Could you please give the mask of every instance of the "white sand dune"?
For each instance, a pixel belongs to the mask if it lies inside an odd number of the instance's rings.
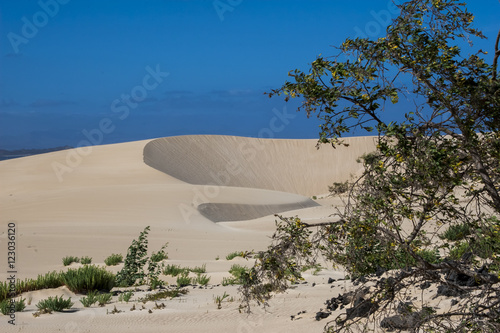
[[[359,137],[344,139],[349,147],[339,146],[333,150],[329,145],[316,150],[316,140],[264,139],[228,136],[195,135],[163,138],[154,140],[145,145],[144,158],[145,163],[165,173],[190,184],[228,186],[267,189],[310,196],[327,192],[327,186],[333,183],[347,180],[351,175],[360,173],[361,165],[355,161],[362,155],[374,150],[374,137]]]
[[[347,138],[350,147],[315,149],[315,140],[270,140],[220,136],[184,136],[92,147],[82,150],[63,151],[0,162],[0,244],[1,248],[0,267],[7,267],[7,257],[4,251],[7,238],[7,224],[14,221],[17,227],[16,264],[18,279],[33,278],[48,271],[64,269],[61,259],[68,255],[93,257],[93,263],[102,264],[111,253],[125,253],[129,245],[147,225],[151,226],[149,248],[157,251],[164,243],[169,242],[167,250],[171,261],[188,265],[207,264],[208,273],[220,281],[233,262],[223,260],[229,252],[266,248],[275,226],[272,214],[285,211],[311,219],[327,218],[332,200],[312,201],[309,196],[326,192],[327,185],[335,181],[343,181],[360,170],[355,158],[374,149],[374,138]],[[214,310],[212,295],[224,293],[220,290],[187,295],[189,306],[173,306],[164,313],[105,316],[105,308],[91,321],[87,321],[86,311],[33,318],[30,313],[35,310],[33,303],[26,312],[18,315],[26,332],[64,330],[68,316],[82,328],[89,331],[157,331],[168,322],[176,322],[174,332],[198,332],[220,330],[226,324],[233,328],[238,327],[229,323],[235,314],[240,323],[250,323],[250,319],[228,310],[237,308],[234,304],[219,312]],[[283,317],[278,322],[263,314],[253,318],[259,322],[255,327],[262,332],[262,323],[278,332],[286,321],[284,317],[310,303],[316,308],[324,302],[326,291],[318,292],[316,288],[309,298],[300,292],[279,298],[280,302],[289,302],[273,311]],[[304,324],[294,324],[298,332],[310,326],[304,319]],[[334,271],[315,277],[324,283]],[[11,328],[1,316],[0,331]],[[0,269],[0,280],[5,281],[8,270]],[[142,329],[151,321],[151,329]],[[117,272],[120,266],[108,269]],[[39,291],[44,295],[50,291]]]

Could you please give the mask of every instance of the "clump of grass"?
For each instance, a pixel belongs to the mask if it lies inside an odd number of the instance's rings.
[[[97,291],[92,291],[88,292],[86,297],[82,297],[80,300],[80,301],[84,307],[90,307],[97,302]]]
[[[197,274],[197,277],[192,280],[195,284],[197,284],[205,286],[209,283],[210,279],[211,278],[206,275]]]
[[[74,262],[79,264],[80,260],[78,257],[71,256],[67,256],[63,258],[62,259],[63,265],[66,266],[67,266]]]
[[[45,274],[46,275],[38,275],[37,279],[16,280],[15,287],[15,295],[18,295],[22,293],[36,290],[52,288],[56,288],[64,285],[61,277],[61,273],[53,271]],[[8,282],[0,282],[0,302],[12,296],[10,287]]]
[[[25,303],[26,299],[24,298],[19,298],[18,300],[8,299],[6,299],[0,302],[0,312],[4,315],[9,315],[13,309],[16,312],[21,312],[25,309],[26,305]]]
[[[112,254],[104,260],[105,264],[108,266],[114,266],[122,262],[123,260],[123,255],[119,254]]]
[[[234,276],[235,284],[242,284],[243,282],[243,278],[249,271],[249,269],[243,266],[237,264],[233,264],[235,265],[232,265],[229,271],[229,273],[230,273]]]
[[[166,265],[163,271],[163,274],[166,275],[170,275],[174,277],[178,276],[180,274],[185,272],[189,272],[189,269],[179,267],[181,266],[179,265],[172,265],[168,264],[170,265]]]
[[[60,312],[64,310],[65,309],[69,309],[73,306],[74,302],[71,302],[71,296],[69,299],[65,300],[62,295],[59,297],[48,297],[48,299],[45,299],[38,302],[36,306],[38,308],[40,312],[45,313],[50,313],[53,311]]]
[[[459,224],[451,225],[444,233],[440,235],[440,238],[445,239],[451,241],[456,241],[464,239],[466,237],[472,233],[471,227],[470,224],[462,223],[464,224]]]
[[[203,264],[203,265],[199,267],[189,268],[190,271],[194,273],[200,274],[202,273],[206,273],[206,264]]]
[[[226,256],[226,260],[229,260],[227,261],[234,259],[236,257],[243,257],[243,252],[239,252],[235,251],[230,253]]]
[[[87,256],[80,258],[80,263],[83,264],[91,264],[92,260],[92,258]]]
[[[186,272],[182,272],[177,278],[176,282],[179,287],[183,287],[188,285],[192,283],[192,279],[187,275],[190,273]]]
[[[168,298],[174,298],[188,293],[188,289],[175,288],[177,289],[170,290],[166,290],[151,294],[149,294],[144,297],[139,299],[142,303],[145,303],[149,301],[155,301]]]
[[[115,286],[115,275],[103,268],[92,265],[86,265],[77,269],[70,269],[66,272],[62,273],[62,279],[65,285],[72,291],[76,293],[88,293],[89,291],[98,290],[109,291]]]
[[[103,307],[106,304],[110,303],[110,302],[112,298],[112,294],[110,293],[104,293],[96,296],[96,299],[99,304],[99,306]]]
[[[133,292],[131,291],[127,291],[129,292],[125,292],[119,295],[118,300],[120,302],[126,301],[124,302],[128,303],[130,299],[133,295]]]

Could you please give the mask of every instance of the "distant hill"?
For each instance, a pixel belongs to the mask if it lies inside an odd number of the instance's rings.
[[[23,157],[40,154],[46,153],[63,150],[71,149],[74,147],[68,146],[63,146],[59,147],[42,149],[28,149],[12,150],[8,150],[0,149],[0,161],[10,159]]]

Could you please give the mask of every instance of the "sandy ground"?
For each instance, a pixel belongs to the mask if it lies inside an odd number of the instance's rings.
[[[328,284],[328,278],[342,279],[344,273],[332,270],[323,270],[318,275],[306,274],[306,283],[274,299],[267,313],[257,308],[252,315],[238,313],[239,297],[235,286],[218,286],[233,263],[252,265],[240,257],[227,262],[226,255],[234,251],[266,249],[275,226],[273,213],[286,211],[287,216],[299,215],[309,221],[325,220],[340,201],[321,197],[332,182],[343,181],[360,172],[359,156],[373,149],[374,138],[346,138],[349,147],[315,149],[315,140],[271,140],[218,136],[184,136],[62,151],[0,162],[0,247],[0,278],[3,282],[8,277],[6,246],[8,223],[16,223],[16,275],[18,279],[32,278],[50,271],[66,269],[60,260],[65,256],[91,256],[95,264],[103,265],[104,259],[112,253],[126,254],[128,246],[146,226],[150,226],[149,249],[155,251],[168,241],[168,263],[191,267],[205,264],[211,280],[207,288],[191,288],[189,293],[179,299],[165,300],[165,309],[153,309],[154,303],[148,302],[141,312],[142,302],[119,303],[115,297],[112,304],[105,307],[83,308],[77,296],[65,288],[32,292],[22,296],[34,299],[24,312],[16,314],[17,326],[8,325],[6,316],[0,316],[0,330],[28,332],[129,332],[138,330],[148,332],[216,332],[222,330],[232,332],[285,332],[321,331],[326,322],[314,320],[315,312],[322,308],[326,299],[337,295],[350,285],[344,279]],[[73,311],[34,317],[35,305],[42,297],[61,295],[71,296],[75,303]],[[226,291],[234,300],[223,304],[222,309],[217,309],[213,299]],[[115,306],[124,312],[107,315]],[[289,317],[305,310],[296,321]],[[134,300],[147,292],[137,291]],[[121,266],[108,268],[115,273]],[[137,311],[129,310],[136,303]],[[321,198],[312,201],[313,194]],[[165,278],[170,283],[176,282]]]

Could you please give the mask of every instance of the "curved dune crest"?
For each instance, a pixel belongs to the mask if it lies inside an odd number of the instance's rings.
[[[374,151],[376,137],[356,137],[343,139],[348,147],[340,146],[335,149],[326,145],[318,150],[314,139],[301,140],[295,139],[267,139],[212,135],[190,135],[156,139],[148,143],[144,149],[144,162],[152,167],[187,183],[201,185],[214,185],[266,189],[299,194],[307,196],[327,193],[327,186],[333,183],[348,180],[351,175],[360,173],[362,166],[355,161],[363,154]]]

